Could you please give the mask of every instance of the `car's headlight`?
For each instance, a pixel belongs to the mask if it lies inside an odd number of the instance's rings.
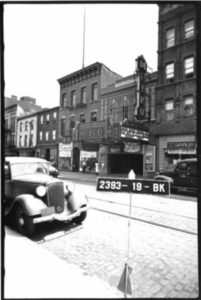
[[[42,186],[38,186],[36,189],[36,194],[41,197],[43,197],[46,193],[46,188],[45,187],[41,185]]]

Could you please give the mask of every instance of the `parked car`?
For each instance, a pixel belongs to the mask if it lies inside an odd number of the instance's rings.
[[[197,193],[197,159],[191,158],[193,159],[188,159],[180,160],[176,165],[173,171],[162,171],[160,172],[155,175],[154,179],[162,180],[166,180],[170,181],[171,185],[171,190],[174,191],[186,191],[190,192]]]
[[[70,221],[77,223],[81,223],[87,217],[88,204],[86,196],[80,189],[78,190],[70,188],[74,184],[50,176],[49,171],[48,162],[44,159],[33,157],[6,157],[4,166],[5,174],[5,188],[4,209],[5,215],[11,217],[11,219],[15,221],[16,228],[21,234],[29,236],[33,235],[35,230],[35,225],[39,223],[56,220],[63,222]]]
[[[58,169],[57,168],[53,166],[52,162],[48,162],[49,168],[49,174],[54,177],[58,177],[59,173]]]

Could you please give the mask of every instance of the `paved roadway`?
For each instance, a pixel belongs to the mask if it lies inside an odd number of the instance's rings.
[[[132,298],[151,298],[155,297],[168,298],[198,298],[198,260],[197,237],[197,203],[194,199],[186,198],[185,201],[170,198],[144,195],[135,195],[132,199],[132,212],[130,238],[130,254],[128,262],[132,270],[131,276],[132,288]],[[35,241],[64,260],[80,267],[89,275],[95,275],[108,282],[113,286],[117,287],[125,265],[127,261],[128,227],[129,195],[121,193],[113,193],[97,192],[93,186],[75,184],[74,187],[85,189],[91,208],[85,221],[81,226],[57,224],[45,224],[40,227],[40,233],[36,236]]]

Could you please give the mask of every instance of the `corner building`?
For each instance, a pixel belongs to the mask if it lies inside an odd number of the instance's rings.
[[[171,169],[174,164],[180,159],[196,157],[196,147],[197,149],[196,135],[196,81],[196,5],[190,4],[159,4],[159,20],[158,24],[159,28],[158,43],[158,82],[156,92],[156,123],[151,132],[156,136],[157,158],[157,169]]]

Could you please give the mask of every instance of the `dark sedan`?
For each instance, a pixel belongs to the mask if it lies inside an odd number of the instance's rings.
[[[171,190],[173,191],[177,191],[194,192],[192,193],[196,195],[198,186],[197,185],[197,159],[191,158],[193,159],[188,159],[180,160],[176,165],[173,171],[162,171],[160,172],[155,175],[154,179],[163,180],[167,180],[171,182]]]

